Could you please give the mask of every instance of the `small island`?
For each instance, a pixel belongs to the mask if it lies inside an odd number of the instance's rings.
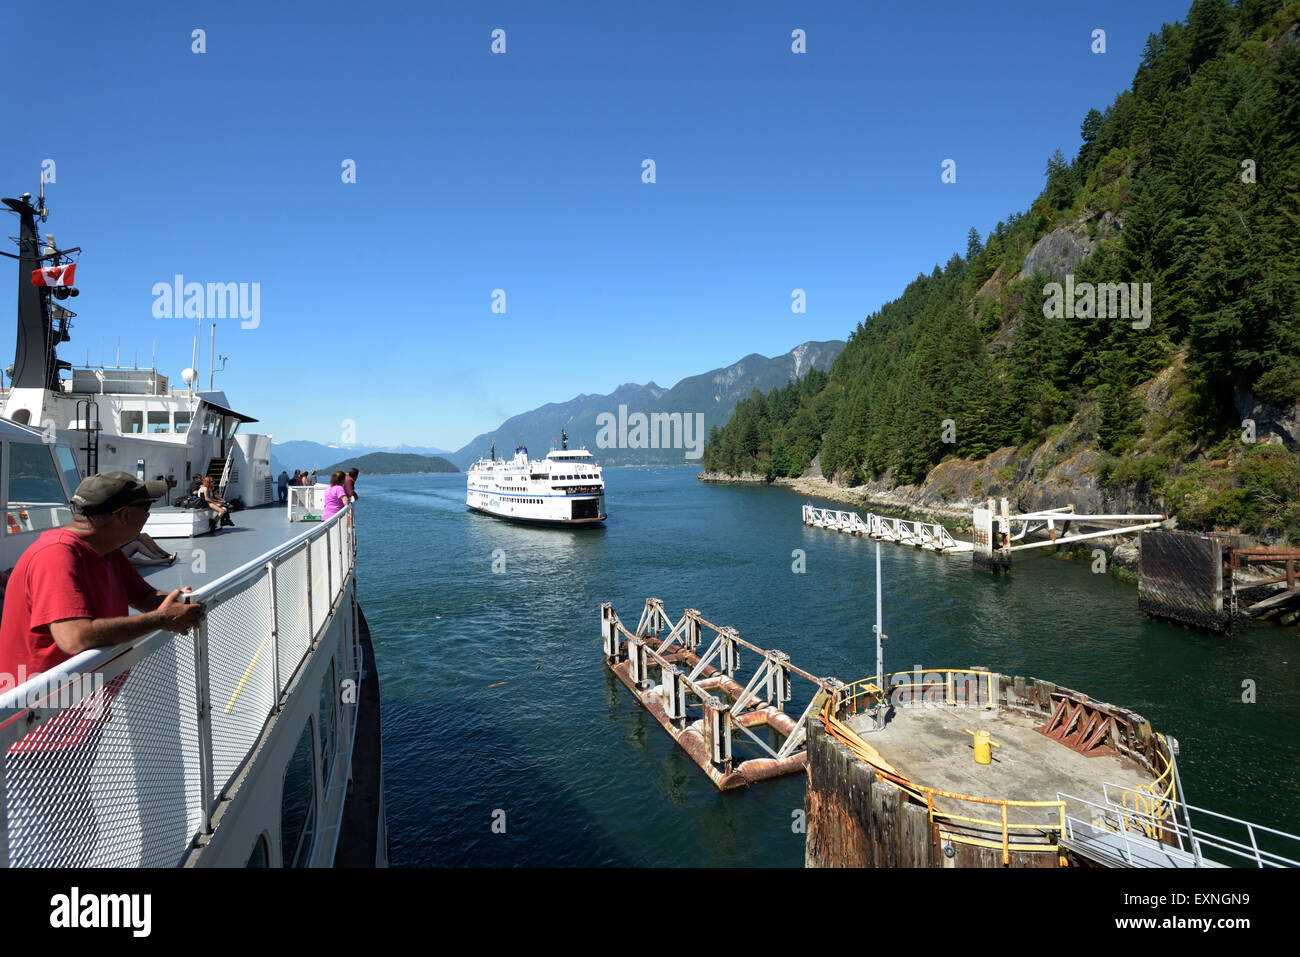
[[[364,475],[454,473],[459,471],[452,463],[442,457],[403,453],[377,452],[341,461],[318,472],[328,482],[327,476],[336,471],[347,471],[355,467]]]

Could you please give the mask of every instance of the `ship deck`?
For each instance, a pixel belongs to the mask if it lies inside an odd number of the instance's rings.
[[[174,538],[158,539],[159,546],[168,551],[177,553],[177,561],[171,566],[137,566],[137,570],[156,588],[166,591],[187,585],[197,589],[314,527],[317,523],[290,523],[284,504],[273,504],[231,513],[236,525],[212,534],[204,534],[190,538]],[[201,551],[202,562],[196,561]]]
[[[894,707],[883,731],[875,732],[873,719],[865,714],[852,717],[846,723],[906,777],[923,786],[976,797],[1017,801],[1056,801],[1058,791],[1103,804],[1103,782],[1129,789],[1151,784],[1151,775],[1134,761],[1113,754],[1087,757],[1038,732],[1044,718],[1004,708],[995,712],[970,708]],[[998,747],[992,749],[992,764],[979,766],[973,760],[973,737],[965,731],[988,730]],[[1008,817],[1016,822],[1047,821],[1055,817],[1054,809],[1016,807]],[[973,804],[936,796],[936,809],[957,814],[972,814]],[[1067,813],[1090,821],[1094,809],[1067,799]]]

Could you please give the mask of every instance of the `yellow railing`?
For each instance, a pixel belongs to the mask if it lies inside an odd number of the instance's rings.
[[[991,707],[996,705],[996,695],[993,672],[968,669],[914,669],[885,675],[883,679],[887,693],[892,694],[898,691],[913,693],[911,689],[917,688],[922,696],[942,687],[944,695],[944,704],[951,706],[967,703],[957,701],[957,676],[966,676],[964,683],[968,689],[972,680],[977,684],[982,680],[985,686],[984,706]],[[840,705],[847,702],[851,707],[853,713],[859,713],[858,703],[862,698],[877,699],[881,692],[873,678],[866,678],[852,683],[837,691],[836,711],[840,711]],[[943,675],[942,682],[926,682],[927,677]],[[910,682],[899,681],[900,676],[910,678]]]
[[[890,781],[926,805],[931,824],[939,824],[941,836],[952,842],[1000,850],[1003,865],[1010,864],[1010,852],[1061,853],[1059,841],[1065,830],[1065,801],[1027,801],[977,797],[919,785],[888,764],[879,753],[835,716],[845,705],[852,713],[857,713],[857,703],[864,698],[878,700],[882,692],[872,678],[857,681],[829,695],[819,715],[828,734],[846,746],[854,756],[870,766],[878,779]],[[898,672],[909,676],[944,675],[947,703],[955,704],[955,675],[987,675],[990,703],[996,700],[992,695],[992,673],[963,669],[928,669],[920,671]],[[998,808],[998,817],[993,819],[957,814],[936,809],[935,797]],[[1056,823],[1018,823],[1007,820],[1009,808],[1056,808]],[[1002,838],[998,841],[991,841],[958,830],[944,829],[945,824],[999,831]],[[1034,843],[1013,842],[1011,833],[1015,830],[1028,830],[1043,833],[1048,840]]]
[[[1159,744],[1154,750],[1164,761],[1164,770],[1148,785],[1144,785],[1122,791],[1122,805],[1126,811],[1131,810],[1137,827],[1153,840],[1161,841],[1165,832],[1161,821],[1171,817],[1174,801],[1173,763],[1170,756],[1168,743],[1164,736],[1156,733]],[[1131,828],[1129,814],[1123,814],[1122,825],[1126,830]]]

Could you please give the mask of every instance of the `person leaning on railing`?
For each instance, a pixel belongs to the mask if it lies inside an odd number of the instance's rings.
[[[164,481],[140,482],[125,472],[110,472],[86,478],[72,496],[73,522],[45,532],[22,554],[8,581],[0,627],[0,672],[15,683],[45,671],[88,649],[126,643],[158,629],[182,634],[197,625],[203,614],[202,604],[180,602],[181,589],[166,593],[156,590],[145,581],[119,549],[140,535],[153,501],[166,493]],[[131,606],[143,613],[130,616]]]
[[[120,549],[141,534],[152,502],[167,491],[164,481],[141,483],[125,472],[109,472],[83,480],[72,499],[74,520],[68,525],[44,532],[21,556],[9,579],[0,626],[0,680],[19,685],[87,650],[121,645],[160,629],[180,634],[198,625],[203,615],[203,605],[181,603],[181,589],[164,593],[149,586]],[[125,672],[39,725],[7,748],[4,754],[11,854],[17,846],[21,862],[30,865],[87,866],[99,851],[96,784],[89,770],[96,763],[101,737],[112,716],[111,704],[130,674]]]

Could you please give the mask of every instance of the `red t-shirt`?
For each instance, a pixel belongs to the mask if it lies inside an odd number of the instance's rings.
[[[12,687],[71,658],[55,645],[48,624],[62,619],[123,617],[129,614],[129,606],[152,607],[157,591],[145,581],[118,548],[102,557],[71,530],[54,529],[44,532],[21,556],[8,582],[0,626],[0,686]]]

